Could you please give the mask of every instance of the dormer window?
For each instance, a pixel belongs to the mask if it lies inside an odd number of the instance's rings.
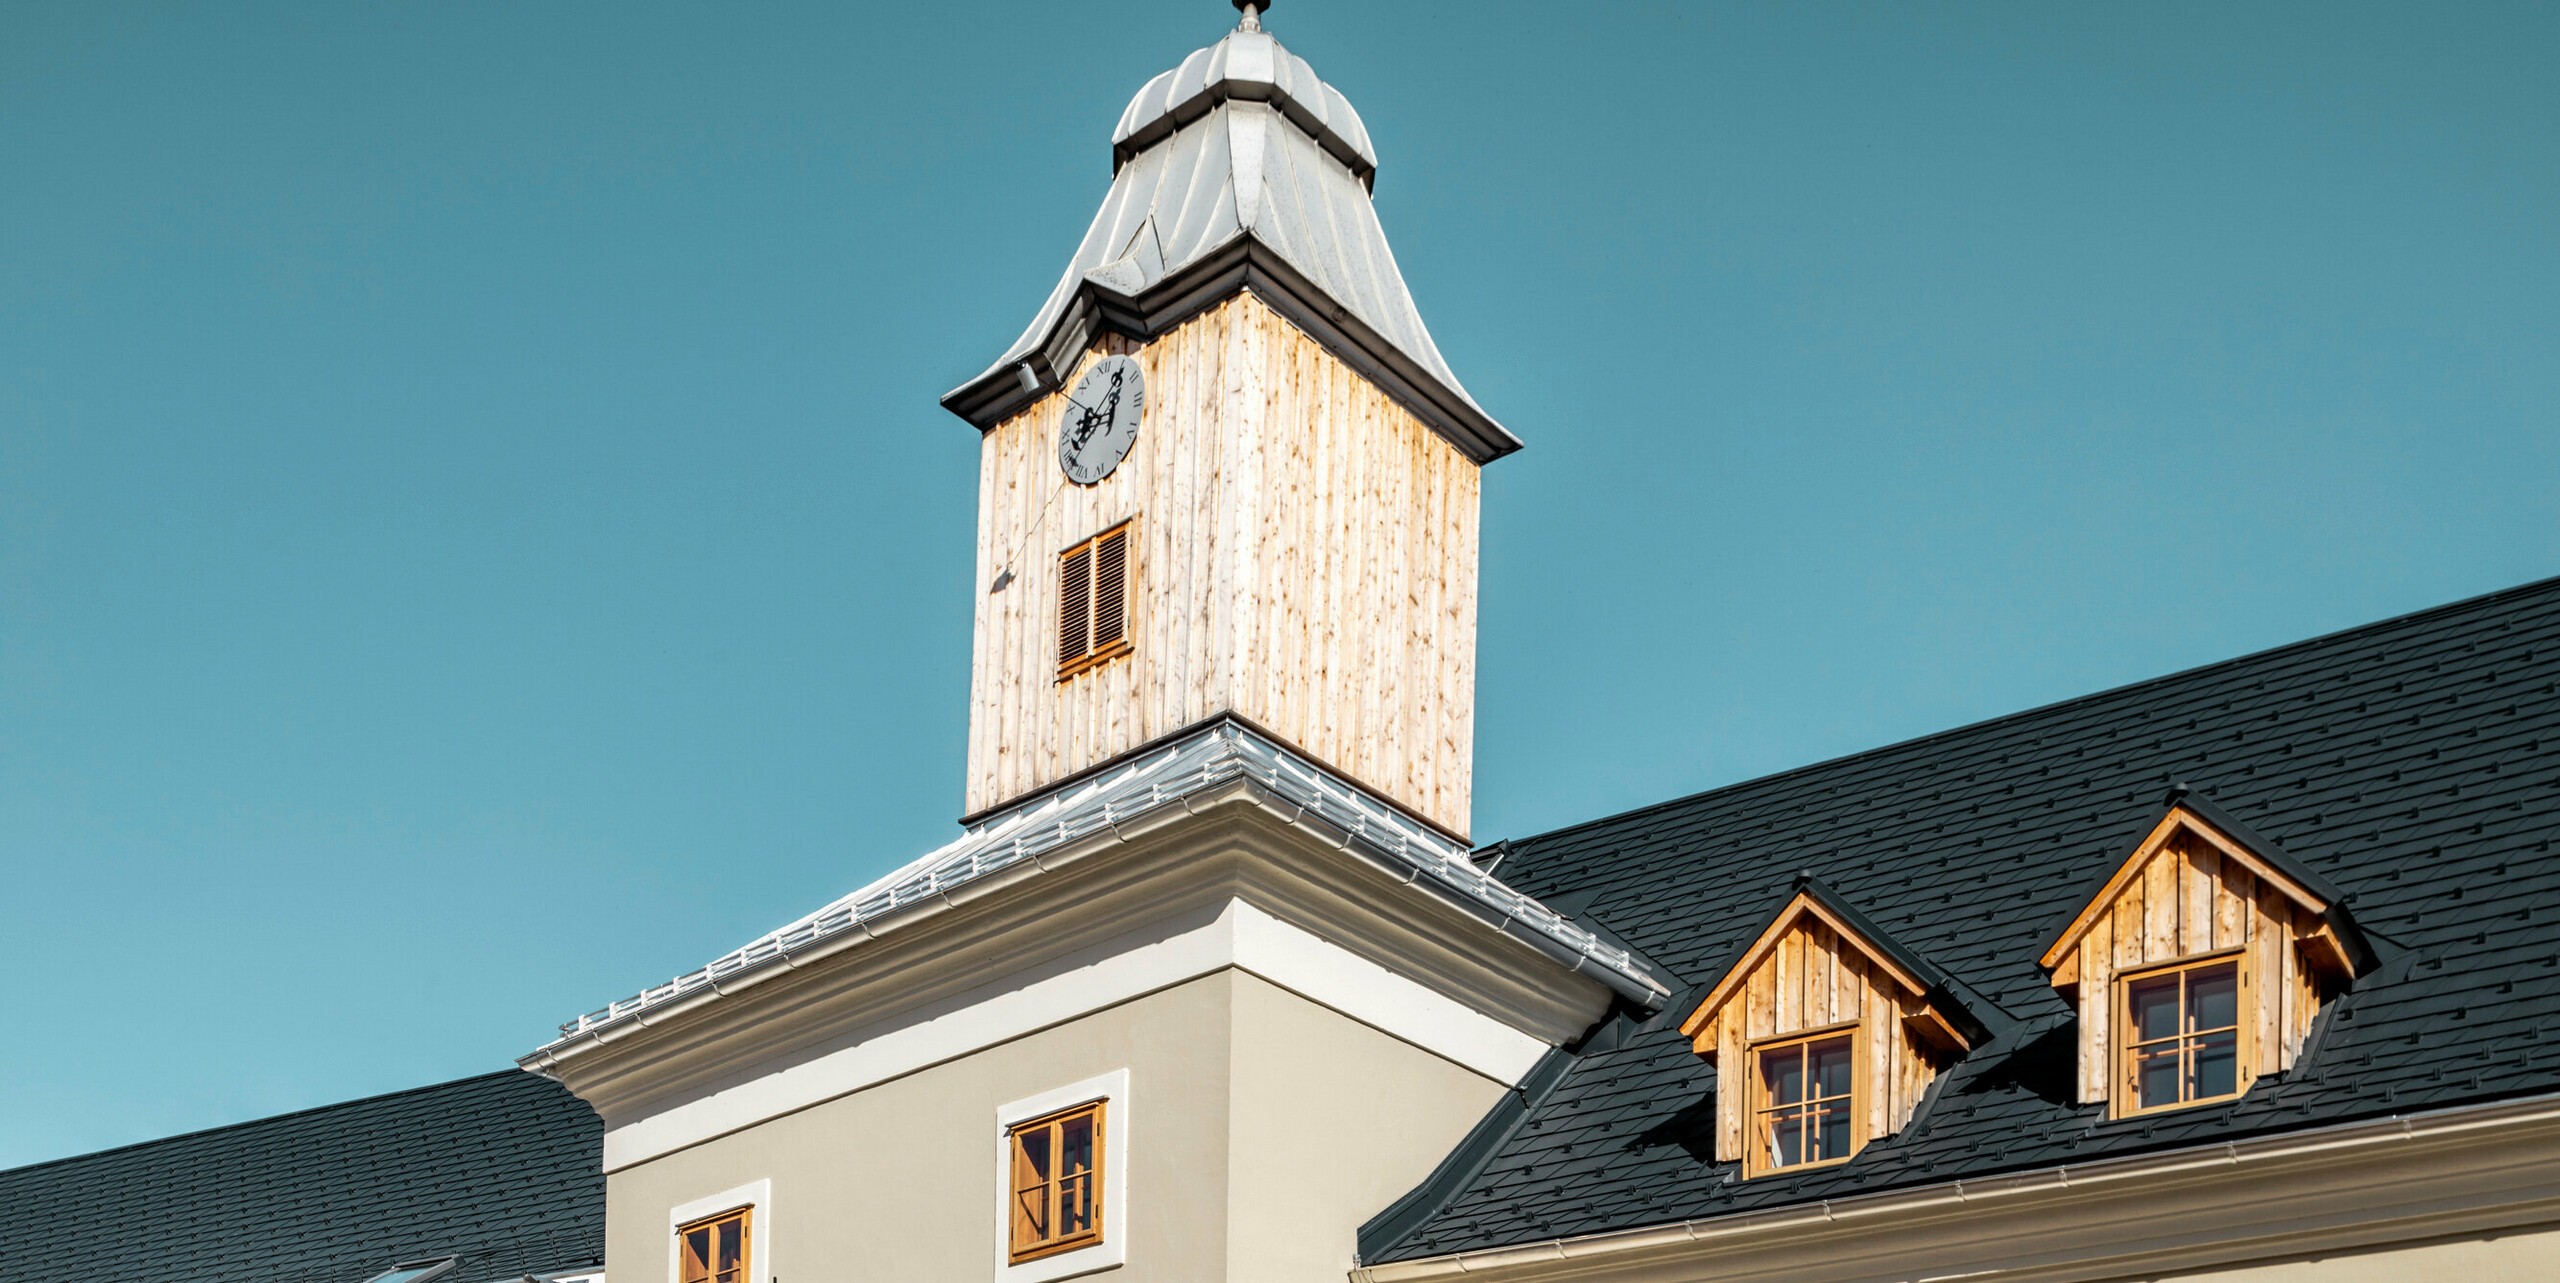
[[[2207,1102],[2237,1095],[2240,1091],[2239,964],[2236,956],[2143,972],[2120,981],[2122,1021],[2122,1086],[2136,1112]]]
[[[1983,1036],[1982,1025],[1955,995],[1945,974],[1899,945],[1816,879],[1801,874],[1763,932],[1742,950],[1680,1029],[1698,1053],[1718,1065],[1716,1152],[1720,1161],[1741,1161],[1745,1176],[1759,1176],[1846,1161],[1870,1141],[1894,1133],[1908,1121],[1939,1070]]]
[[[2079,1099],[2121,1117],[2229,1100],[2245,1094],[2257,1077],[2291,1068],[2319,1010],[2370,964],[2372,953],[2340,902],[2343,894],[2290,855],[2199,796],[2182,789],[2172,792],[2166,810],[2040,959],[2056,986],[2079,1006]]]
[[[1791,1038],[1755,1047],[1751,1050],[1754,1121],[1749,1174],[1844,1161],[1858,1149],[1854,1031],[1846,1030],[1813,1038]]]

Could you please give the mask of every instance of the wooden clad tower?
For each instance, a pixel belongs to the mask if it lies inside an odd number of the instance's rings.
[[[1113,139],[1114,184],[1075,258],[1030,327],[992,367],[943,401],[982,430],[975,628],[966,808],[974,819],[1210,719],[1235,714],[1435,825],[1462,837],[1469,827],[1480,466],[1520,445],[1469,398],[1438,354],[1401,280],[1369,199],[1377,167],[1364,127],[1343,97],[1263,31],[1251,5],[1237,31],[1148,83],[1125,112]]]

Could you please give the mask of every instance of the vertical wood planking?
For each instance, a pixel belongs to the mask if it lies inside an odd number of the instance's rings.
[[[2260,1072],[2269,1072],[2281,1066],[2281,993],[2277,981],[2281,967],[2279,955],[2285,949],[2283,923],[2275,915],[2283,909],[2280,894],[2271,887],[2262,886],[2252,904],[2253,916],[2249,954],[2254,979],[2252,1000],[2254,1033],[2253,1062]]]
[[[1839,993],[1839,958],[1843,951],[1838,937],[1826,928],[1817,927],[1820,944],[1820,960],[1815,970],[1814,983],[1815,1023],[1825,1025],[1836,1023],[1844,1019]]]
[[[2115,970],[2119,972],[2140,966],[2146,959],[2144,948],[2144,900],[2142,879],[2138,876],[2128,881],[2112,912],[2112,931],[2114,946]]]
[[[1093,488],[1059,484],[1053,436],[1063,397],[1052,392],[982,440],[966,810],[996,805],[1226,708],[1243,713],[1319,759],[1459,833],[1466,832],[1470,801],[1479,471],[1407,411],[1246,291],[1145,342],[1106,335],[1066,378],[1106,352],[1135,355],[1148,377],[1147,423],[1122,467]],[[1054,680],[1055,550],[1130,516],[1140,521],[1131,594],[1133,654],[1061,685]],[[984,592],[1009,561],[1014,577],[1004,593]]]
[[[2294,941],[2302,928],[2295,914],[2301,914],[2301,907],[2293,901],[2284,901],[2284,948],[2277,948],[2276,955],[2284,965],[2284,1044],[2275,1063],[2280,1068],[2294,1068],[2294,1055],[2301,1052],[2301,1035],[2312,1026],[2312,1006],[2307,999],[2309,991],[2301,964],[2301,950],[2294,948]]]
[[[1893,1058],[1893,1045],[1900,1039],[1891,1017],[1893,1006],[1885,994],[1882,983],[1863,957],[1860,961],[1860,1017],[1865,1053],[1856,1069],[1864,1095],[1865,1125],[1870,1140],[1887,1135],[1892,1131],[1888,1088]]]
[[[2164,851],[2155,855],[2147,864],[2142,875],[2144,900],[2143,913],[2144,922],[2143,955],[2145,961],[2159,961],[2175,955],[2176,863],[2174,852]]]
[[[2225,949],[2243,946],[2247,941],[2247,898],[2254,889],[2254,878],[2246,868],[2233,861],[2222,861],[2213,888],[2214,911],[2213,948]]]
[[[2113,1050],[2111,1005],[2114,980],[2114,916],[2099,917],[2082,940],[2078,1002],[2082,1054],[2080,1068],[2080,1101],[2088,1104],[2105,1100]]]
[[[2198,840],[2180,843],[2181,903],[2179,951],[2181,955],[2208,952],[2213,948],[2214,882],[2220,863],[2219,852]]]
[[[1775,1015],[1771,1032],[1781,1034],[1794,1032],[1802,1027],[1804,933],[1800,927],[1789,931],[1781,939],[1775,955],[1776,988]]]
[[[1718,1126],[1717,1152],[1720,1159],[1738,1162],[1744,1155],[1747,1090],[1745,1076],[1747,1072],[1744,1028],[1738,1013],[1729,1006],[1719,1019],[1717,1076]]]

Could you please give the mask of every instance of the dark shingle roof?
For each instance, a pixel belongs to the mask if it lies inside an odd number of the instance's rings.
[[[1494,1116],[1436,1177],[1363,1233],[1363,1259],[1392,1260],[1601,1232],[2560,1089],[2560,578],[1510,843],[1500,875],[1540,898],[1576,893],[1584,910],[1692,986],[1661,1017],[1597,1034],[1520,1107]],[[2076,1030],[2036,961],[2090,889],[2164,811],[2164,791],[2185,782],[2344,890],[2382,961],[2324,1014],[2300,1063],[2229,1105],[2113,1122],[2073,1096]],[[1675,1025],[1799,868],[1813,871],[1887,930],[2020,1020],[1944,1075],[1909,1127],[1840,1167],[1742,1182],[1712,1155],[1714,1073],[1679,1038]]]
[[[50,1283],[359,1283],[403,1260],[459,1254],[450,1283],[474,1283],[602,1265],[604,1210],[600,1122],[591,1109],[552,1081],[512,1069],[496,1073],[0,1172],[0,1254],[10,1278]]]

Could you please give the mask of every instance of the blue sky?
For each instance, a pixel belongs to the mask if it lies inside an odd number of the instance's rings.
[[[1217,0],[946,6],[36,5],[0,15],[0,707],[0,1167],[503,1067],[562,1019],[690,967],[944,839],[961,807],[976,438],[935,404],[1028,320],[1108,185],[1108,131],[1136,86],[1233,22]],[[1519,835],[2560,572],[2560,9],[2549,5],[1384,5],[1282,0],[1269,27],[1360,107],[1382,156],[1377,203],[1426,319],[1472,392],[1531,444],[1486,480],[1476,835]]]

